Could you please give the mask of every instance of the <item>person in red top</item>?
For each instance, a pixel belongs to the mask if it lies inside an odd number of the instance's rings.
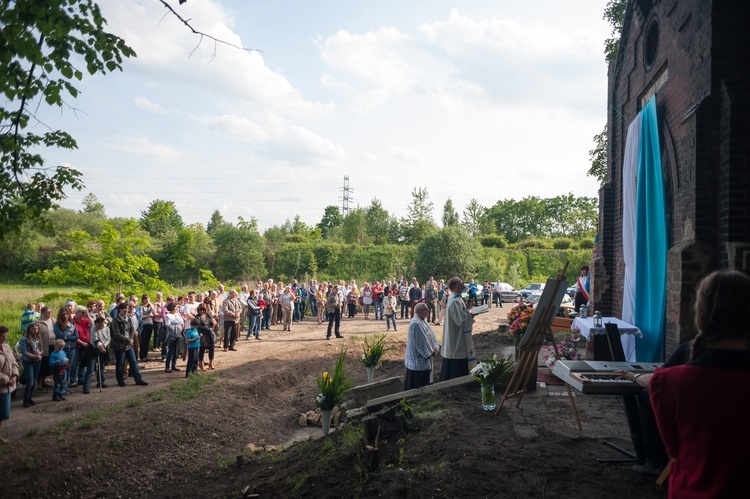
[[[376,281],[372,287],[373,297],[373,304],[374,310],[375,320],[384,320],[383,309],[384,291],[379,281]]]
[[[78,338],[76,341],[76,353],[73,364],[70,367],[70,387],[76,387],[79,381],[85,386],[83,388],[85,393],[89,393],[89,389],[91,374],[87,368],[88,364],[86,353],[89,346],[90,338],[91,322],[89,318],[87,308],[82,306],[77,306],[74,311],[73,322],[78,333]],[[84,382],[88,378],[88,383]]]
[[[695,322],[698,333],[694,340],[689,362],[684,365],[657,370],[650,381],[649,390],[658,427],[668,453],[674,460],[670,472],[669,498],[710,498],[747,497],[747,466],[750,461],[750,427],[747,423],[750,405],[750,277],[741,272],[724,270],[709,274],[699,285],[695,307]]]

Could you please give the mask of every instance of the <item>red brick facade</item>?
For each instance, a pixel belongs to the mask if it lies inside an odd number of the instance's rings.
[[[608,105],[608,177],[600,192],[600,239],[599,258],[593,268],[593,291],[597,309],[608,315],[621,316],[624,270],[622,248],[622,167],[627,128],[652,94],[656,93],[669,235],[666,318],[667,330],[667,355],[681,342],[693,336],[693,305],[696,285],[707,273],[718,268],[731,268],[750,271],[750,52],[750,5],[744,0],[630,0],[627,10],[617,59],[610,65]]]

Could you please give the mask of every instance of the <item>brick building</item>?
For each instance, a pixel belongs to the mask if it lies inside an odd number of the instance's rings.
[[[609,69],[608,114],[608,169],[606,182],[600,191],[599,252],[593,266],[593,301],[605,315],[621,316],[625,270],[623,255],[623,160],[628,127],[651,97],[656,95],[660,151],[667,224],[666,297],[666,355],[679,343],[694,336],[693,307],[697,283],[710,271],[721,268],[750,271],[750,47],[750,5],[744,0],[630,0],[627,6],[618,54]]]

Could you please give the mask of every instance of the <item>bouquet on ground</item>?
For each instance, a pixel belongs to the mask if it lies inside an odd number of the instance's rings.
[[[345,374],[346,348],[340,350],[332,375],[327,371],[323,372],[317,379],[317,384],[320,392],[316,398],[316,405],[322,410],[331,410],[342,402],[344,394],[351,389],[352,385],[350,378]]]
[[[509,334],[517,345],[520,342],[530,323],[534,312],[533,305],[522,302],[513,307],[509,312],[507,316],[509,327]]]
[[[493,352],[488,358],[483,360],[476,365],[470,372],[479,383],[494,385],[504,382],[511,374],[515,362],[512,354],[502,358],[497,358]]]
[[[555,336],[557,347],[557,352],[552,344],[545,345],[542,350],[542,358],[548,367],[553,368],[557,360],[583,360],[588,340],[580,334],[580,328],[576,327],[570,331]]]
[[[386,338],[386,334],[381,335],[375,335],[364,338],[364,342],[363,353],[359,361],[366,367],[376,367],[379,363],[386,352],[392,348],[385,346]]]

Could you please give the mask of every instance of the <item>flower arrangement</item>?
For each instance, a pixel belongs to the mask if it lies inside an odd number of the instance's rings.
[[[359,361],[366,367],[376,367],[385,353],[392,348],[385,346],[386,338],[386,334],[381,335],[375,335],[364,338],[364,342],[363,353]]]
[[[514,356],[511,354],[506,357],[498,359],[493,352],[489,357],[479,362],[470,372],[479,383],[486,384],[490,384],[494,385],[503,382],[509,377],[514,365]]]
[[[352,386],[351,380],[345,372],[346,348],[342,348],[339,353],[332,375],[327,371],[323,372],[317,379],[317,384],[320,392],[316,398],[316,405],[322,410],[331,410],[343,401],[343,396]]]
[[[542,350],[542,358],[548,367],[553,368],[557,360],[581,360],[585,351],[587,342],[586,338],[580,334],[580,328],[575,327],[569,332],[563,333],[555,336],[557,347],[559,353],[555,353],[555,347],[551,344],[545,345]]]
[[[533,305],[522,302],[513,307],[509,312],[507,316],[509,327],[509,334],[517,345],[521,340],[528,327],[534,312]]]

